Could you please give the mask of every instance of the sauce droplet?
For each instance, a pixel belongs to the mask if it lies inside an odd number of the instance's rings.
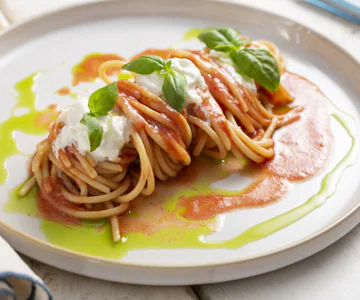
[[[69,87],[64,87],[60,88],[57,92],[57,94],[64,96],[65,95],[70,95],[71,91]]]

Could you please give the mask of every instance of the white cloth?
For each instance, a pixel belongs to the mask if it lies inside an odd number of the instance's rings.
[[[30,300],[48,300],[52,299],[50,291],[40,278],[30,269],[18,255],[0,235],[0,300],[24,300],[22,299]]]

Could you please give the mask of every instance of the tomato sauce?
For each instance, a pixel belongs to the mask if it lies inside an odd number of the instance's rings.
[[[80,220],[79,220],[64,213],[57,209],[58,206],[64,206],[68,207],[75,208],[75,206],[68,202],[64,197],[61,191],[61,186],[60,182],[55,182],[49,177],[45,179],[43,184],[45,184],[51,187],[51,192],[48,192],[43,188],[37,192],[37,206],[40,216],[46,219],[51,221],[55,221],[63,224],[76,225],[80,225]]]
[[[331,153],[333,140],[330,128],[330,117],[326,98],[316,86],[304,78],[294,74],[287,73],[282,76],[282,83],[295,98],[294,107],[302,107],[299,120],[277,130],[274,135],[275,146],[273,159],[261,165],[254,164],[248,161],[245,167],[243,162],[233,157],[228,157],[224,163],[206,158],[192,158],[192,164],[180,171],[177,177],[164,181],[157,180],[155,192],[149,197],[142,196],[130,202],[131,212],[119,218],[120,229],[123,233],[140,232],[147,234],[151,234],[163,228],[195,228],[214,225],[213,217],[238,209],[260,207],[268,205],[284,197],[291,187],[297,181],[307,179],[315,175],[325,167]],[[222,193],[212,188],[210,193],[202,191],[199,186],[204,183],[211,187],[212,184],[229,176],[234,173],[253,178],[253,182],[243,190],[238,192]],[[58,212],[54,214],[54,208],[39,195],[38,203],[41,212],[48,219],[73,224],[77,221]],[[64,200],[60,197],[55,197],[55,203],[62,204]]]
[[[72,84],[75,86],[82,82],[90,82],[99,77],[99,68],[101,65],[103,63],[110,60],[124,60],[123,58],[115,54],[92,54],[87,56],[77,65],[73,69],[73,80]],[[114,75],[120,72],[120,68],[108,68],[107,71],[107,75]]]
[[[59,110],[57,105],[55,104],[53,104],[39,114],[36,118],[34,122],[34,125],[38,128],[49,129],[50,124],[54,121],[59,113]]]
[[[57,92],[57,94],[62,95],[60,96],[70,95],[71,93],[71,92],[70,88],[66,87],[64,87],[60,88]]]
[[[182,215],[187,219],[194,220],[205,220],[222,213],[228,212],[238,208],[253,207],[260,207],[278,200],[286,194],[292,182],[309,178],[317,174],[326,164],[331,153],[333,140],[330,128],[330,120],[327,105],[327,99],[315,85],[298,75],[287,73],[282,76],[282,83],[296,99],[296,104],[304,108],[301,114],[300,120],[278,130],[274,135],[275,147],[275,154],[273,159],[262,166],[255,182],[237,195],[227,196],[215,194],[204,195],[182,198],[179,205],[185,207],[185,211]]]

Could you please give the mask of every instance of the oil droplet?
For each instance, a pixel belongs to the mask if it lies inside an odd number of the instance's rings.
[[[183,40],[186,41],[194,39],[196,39],[202,32],[216,28],[214,27],[206,27],[204,28],[193,28],[187,31],[183,34]]]

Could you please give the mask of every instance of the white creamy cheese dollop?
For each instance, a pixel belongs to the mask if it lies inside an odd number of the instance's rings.
[[[257,90],[255,82],[252,78],[245,76],[243,76],[236,71],[234,65],[228,53],[212,50],[210,50],[209,56],[215,59],[218,65],[230,65],[234,67],[234,68],[226,68],[226,69],[230,74],[236,82],[242,85],[251,91],[255,93],[257,92]]]
[[[114,161],[118,156],[120,151],[126,143],[130,141],[131,125],[125,116],[121,116],[110,113],[105,116],[99,117],[99,119],[103,129],[103,134],[100,146],[95,151],[90,152],[90,144],[87,127],[79,122],[84,115],[89,112],[88,103],[87,99],[80,99],[70,106],[61,111],[59,117],[59,121],[64,123],[64,126],[59,133],[53,146],[55,154],[58,155],[59,150],[72,145],[82,154],[90,153],[97,161],[102,161],[107,160]]]
[[[196,105],[200,105],[202,101],[201,95],[200,97],[195,88],[199,88],[201,91],[205,91],[207,87],[203,78],[200,72],[196,66],[188,59],[177,58],[173,58],[168,60],[172,61],[171,62],[171,69],[175,70],[184,75],[187,81],[187,88],[186,103],[195,103]],[[136,77],[135,82],[141,86],[147,89],[152,93],[159,97],[163,97],[162,87],[164,80],[164,75],[155,72],[148,75],[143,75],[137,74]]]

